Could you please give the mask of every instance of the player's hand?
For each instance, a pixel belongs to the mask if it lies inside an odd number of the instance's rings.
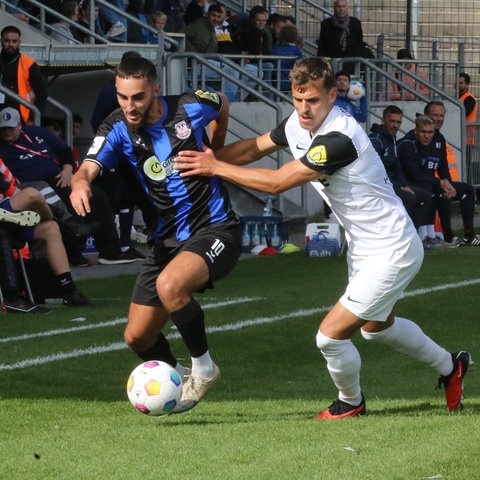
[[[84,185],[77,182],[70,195],[70,199],[72,206],[78,215],[83,216],[91,212],[91,208],[89,200],[91,198],[92,194],[90,187],[86,181]]]
[[[179,170],[181,177],[186,177],[198,175],[201,176],[215,176],[219,162],[216,158],[213,151],[211,149],[204,146],[204,152],[192,151],[180,151],[175,160],[174,169]]]

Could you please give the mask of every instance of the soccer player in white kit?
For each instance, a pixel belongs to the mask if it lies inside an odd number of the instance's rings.
[[[366,414],[365,401],[360,384],[360,354],[350,339],[358,329],[366,340],[381,342],[430,366],[440,375],[439,384],[445,387],[448,409],[455,410],[460,405],[464,377],[471,362],[470,354],[464,351],[450,353],[432,340],[411,320],[394,316],[393,307],[420,268],[423,260],[423,246],[401,201],[395,194],[382,163],[365,132],[355,119],[334,106],[336,91],[333,71],[330,63],[318,56],[297,61],[290,75],[295,111],[275,129],[256,138],[238,141],[214,152],[208,150],[203,153],[190,151],[180,152],[176,166],[184,175],[216,175],[244,186],[273,194],[310,182],[328,203],[345,229],[348,245],[349,282],[345,292],[321,322],[315,341],[326,361],[329,373],[339,392],[338,397],[327,409],[317,415],[315,419],[337,419]],[[276,170],[240,167],[288,145],[295,159]]]

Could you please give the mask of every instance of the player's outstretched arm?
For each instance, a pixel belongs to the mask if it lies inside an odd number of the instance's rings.
[[[91,198],[92,194],[90,184],[100,171],[100,167],[97,163],[90,161],[84,161],[73,177],[71,185],[71,190],[70,199],[72,206],[79,215],[84,216],[92,211],[91,210],[89,199]]]
[[[268,193],[274,194],[278,194],[289,189],[310,182],[320,177],[319,173],[310,169],[298,160],[294,160],[285,164],[279,170],[273,170],[257,168],[246,168],[224,162],[217,159],[214,152],[210,149],[206,149],[204,152],[190,151],[186,151],[180,152],[175,161],[175,169],[180,171],[181,177],[198,176],[218,176],[240,185]]]
[[[270,137],[270,131],[258,137],[254,138],[240,140],[219,149],[214,148],[216,158],[225,162],[236,165],[245,165],[263,158],[263,157],[283,148],[273,143]]]

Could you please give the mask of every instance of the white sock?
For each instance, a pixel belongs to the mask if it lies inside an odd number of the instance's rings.
[[[361,359],[358,351],[350,340],[336,340],[328,337],[318,331],[316,338],[318,346],[327,363],[327,368],[331,377],[339,392],[339,399],[354,406],[359,406],[362,400],[362,395],[360,385],[360,377]]]
[[[423,225],[418,228],[418,234],[421,240],[423,241],[427,236],[427,226],[425,225]]]
[[[426,226],[427,232],[428,237],[431,238],[435,238],[435,232],[434,225],[432,224]]]
[[[422,331],[420,327],[410,320],[399,317],[395,317],[393,325],[385,330],[375,333],[369,333],[361,329],[362,336],[367,340],[379,341],[390,346],[396,351],[410,356],[422,362],[426,363],[436,370],[441,375],[448,375],[452,372],[453,366],[453,362],[450,353],[436,343]]]
[[[192,357],[192,373],[199,376],[203,378],[207,378],[208,379],[213,378],[214,372],[214,364],[212,360],[208,351],[201,356],[196,358]]]

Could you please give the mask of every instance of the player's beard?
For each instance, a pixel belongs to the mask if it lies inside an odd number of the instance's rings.
[[[133,129],[137,129],[139,128],[146,123],[146,120],[148,117],[151,106],[146,111],[142,112],[135,109],[132,113],[139,115],[139,120],[134,122],[130,121],[127,115],[125,113],[125,119],[128,127]]]

